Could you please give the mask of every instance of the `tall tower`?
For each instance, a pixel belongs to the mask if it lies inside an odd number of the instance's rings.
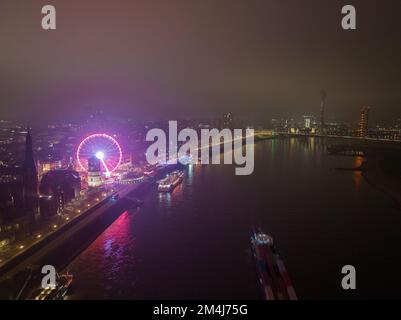
[[[366,137],[368,132],[369,117],[370,107],[364,107],[361,109],[360,116],[360,117],[358,129],[358,136],[361,137]]]
[[[327,94],[325,90],[323,88],[320,93],[321,103],[320,121],[320,133],[323,134],[325,133],[325,111]]]
[[[91,187],[98,187],[103,185],[102,177],[101,172],[101,164],[100,160],[96,156],[92,156],[92,157],[88,159],[88,186]]]
[[[25,155],[23,167],[23,195],[24,207],[25,213],[36,214],[38,211],[38,177],[36,165],[33,154],[33,150],[32,139],[29,129],[26,138]]]

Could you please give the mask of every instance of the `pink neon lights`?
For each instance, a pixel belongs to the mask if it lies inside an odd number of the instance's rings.
[[[103,154],[101,161],[105,170],[108,174],[113,172],[118,168],[122,161],[122,151],[121,147],[117,141],[112,137],[110,135],[97,133],[99,134],[93,134],[89,136],[82,140],[77,149],[76,156],[77,161],[80,167],[83,171],[87,171],[88,169],[86,165],[85,165],[89,157],[98,155]]]

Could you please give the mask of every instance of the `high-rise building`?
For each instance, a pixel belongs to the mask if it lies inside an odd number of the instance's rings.
[[[303,117],[303,125],[304,129],[311,129],[313,125],[314,118],[313,116],[305,115]]]
[[[101,164],[100,160],[96,156],[92,156],[92,157],[88,159],[88,186],[91,187],[98,187],[102,185],[103,184],[101,172]]]
[[[364,107],[361,109],[360,116],[360,117],[358,129],[358,136],[362,137],[366,137],[368,133],[369,117],[370,107]]]
[[[39,204],[38,187],[38,176],[37,172],[36,163],[34,159],[33,150],[32,138],[29,129],[26,137],[25,148],[25,156],[22,170],[23,190],[23,204],[25,213],[30,214],[34,214],[38,213]]]
[[[327,95],[326,91],[322,89],[320,93],[321,101],[320,121],[320,133],[323,134],[325,133],[325,115],[326,101]]]

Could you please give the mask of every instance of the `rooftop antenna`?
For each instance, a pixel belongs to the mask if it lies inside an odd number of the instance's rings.
[[[327,94],[325,90],[323,88],[320,92],[321,103],[321,107],[320,120],[321,134],[324,134],[325,130],[325,111]]]

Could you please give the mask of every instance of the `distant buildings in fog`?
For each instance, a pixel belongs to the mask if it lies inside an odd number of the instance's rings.
[[[271,119],[271,127],[277,132],[293,134],[310,134],[334,136],[351,136],[363,138],[371,138],[391,140],[401,140],[401,121],[399,118],[396,123],[391,126],[371,126],[369,121],[371,108],[369,107],[363,107],[360,112],[359,117],[356,124],[342,123],[331,123],[327,121],[326,114],[326,104],[327,94],[325,90],[321,90],[320,95],[320,113],[319,121],[316,121],[315,116],[311,115],[304,115],[301,119],[297,120],[292,118],[288,119]]]
[[[401,140],[401,119],[399,119],[391,126],[385,126],[379,125],[371,126],[370,117],[371,107],[363,107],[359,113],[359,117],[353,124],[340,122],[330,122],[325,119],[324,112],[320,112],[320,121],[316,121],[316,117],[313,115],[304,115],[298,119],[291,118],[287,119],[271,119],[271,128],[280,133],[299,134],[324,135],[333,136],[350,136],[364,138],[362,137],[370,138],[392,140]],[[321,104],[325,105],[325,100],[322,98]],[[326,109],[322,107],[321,111]]]

